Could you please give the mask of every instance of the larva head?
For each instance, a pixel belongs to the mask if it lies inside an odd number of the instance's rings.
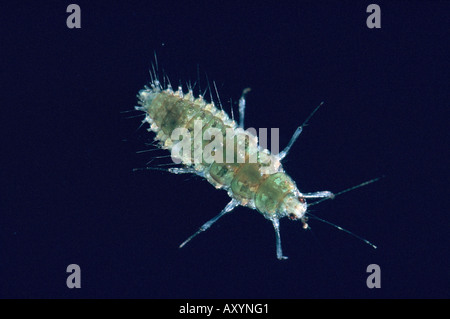
[[[281,206],[282,216],[286,216],[293,220],[300,220],[305,221],[305,215],[307,208],[307,204],[304,198],[300,197],[301,193],[297,190],[295,190],[284,198]]]
[[[297,188],[295,183],[285,172],[279,172],[269,176],[260,186],[257,191],[255,199],[255,206],[266,218],[271,219],[274,217],[279,218],[286,217],[286,216],[293,220],[303,219],[307,208],[307,205]]]

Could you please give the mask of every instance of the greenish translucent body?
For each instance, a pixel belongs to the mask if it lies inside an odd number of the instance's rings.
[[[234,162],[226,163],[226,150],[224,145],[222,153],[225,161],[209,163],[201,162],[194,166],[214,187],[227,190],[230,196],[240,201],[243,206],[248,204],[259,211],[267,218],[275,217],[279,214],[286,196],[292,196],[296,189],[295,183],[282,170],[269,174],[265,174],[262,169],[265,164],[259,160],[255,163],[248,163],[248,153],[253,149],[246,143],[244,158],[247,160],[243,163],[238,163],[236,154],[236,142],[234,148]],[[158,128],[155,132],[159,133],[156,137],[163,142],[170,137],[175,128],[186,128],[194,138],[194,124],[196,120],[202,120],[202,134],[209,128],[217,128],[222,132],[224,142],[226,138],[226,128],[236,130],[236,124],[225,117],[213,106],[208,109],[203,101],[184,98],[170,92],[162,91],[157,93],[149,105],[145,105],[148,114]],[[203,140],[202,147],[211,142]],[[192,141],[192,154],[194,151],[194,145]],[[187,166],[191,166],[191,163],[183,163]],[[160,136],[160,131],[165,134]]]

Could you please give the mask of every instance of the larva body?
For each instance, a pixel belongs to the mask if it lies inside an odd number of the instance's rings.
[[[256,209],[268,219],[279,218],[289,215],[293,218],[302,218],[306,209],[306,202],[299,198],[299,192],[294,182],[284,171],[278,157],[266,151],[259,154],[257,163],[248,162],[249,153],[260,151],[251,148],[254,144],[245,146],[244,163],[237,163],[217,162],[192,164],[192,158],[182,159],[184,165],[189,167],[193,165],[200,176],[204,177],[210,183],[217,188],[226,190],[231,198],[239,201],[240,205]],[[146,121],[150,124],[150,129],[156,133],[156,138],[163,147],[171,151],[173,143],[170,137],[174,129],[182,127],[193,133],[195,120],[202,120],[202,131],[212,127],[216,128],[223,132],[224,138],[226,129],[232,129],[236,135],[244,134],[243,130],[237,127],[236,123],[228,117],[224,111],[220,111],[212,104],[208,104],[201,98],[194,99],[191,92],[183,96],[180,91],[174,92],[170,90],[147,89],[140,92],[140,100],[147,113]],[[261,156],[266,156],[270,158],[269,164],[262,161]],[[267,165],[271,165],[273,174],[267,174]]]
[[[169,84],[165,89],[157,79],[138,93],[139,105],[135,109],[145,112],[145,120],[150,126],[149,131],[153,131],[156,135],[155,139],[161,148],[172,151],[172,159],[178,159],[183,168],[170,168],[165,171],[177,174],[186,173],[195,174],[204,178],[215,187],[227,191],[231,200],[221,213],[201,226],[198,231],[181,244],[180,248],[196,236],[207,229],[221,217],[240,205],[255,209],[272,222],[275,231],[277,259],[285,259],[282,253],[279,225],[279,218],[288,217],[292,220],[302,220],[303,228],[308,229],[306,198],[321,199],[311,204],[335,197],[332,192],[326,191],[311,193],[301,193],[292,179],[284,172],[281,162],[301,132],[303,127],[321,105],[319,105],[303,124],[297,128],[289,143],[283,151],[277,154],[273,154],[259,146],[257,137],[246,132],[243,127],[246,88],[239,102],[240,121],[239,125],[222,110],[217,109],[213,102],[207,103],[202,96],[194,98],[191,88],[186,95],[180,87],[174,92]],[[211,131],[215,131],[214,140],[216,144],[211,153],[220,156],[207,159],[203,156],[195,156],[199,150],[207,149],[208,145],[204,138]],[[176,156],[173,155],[181,131],[189,136],[188,146]],[[323,221],[341,230],[358,237],[336,225]],[[360,187],[376,180],[373,180],[356,186]],[[150,167],[146,169],[165,170]],[[312,217],[322,220],[308,213]],[[374,247],[367,240],[362,239]]]

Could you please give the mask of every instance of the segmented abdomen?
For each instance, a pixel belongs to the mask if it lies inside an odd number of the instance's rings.
[[[191,141],[192,149],[191,158],[181,158],[183,164],[187,166],[194,166],[197,172],[217,188],[221,188],[227,190],[230,197],[236,198],[244,205],[257,209],[264,214],[275,214],[280,208],[285,197],[290,195],[295,188],[295,184],[283,171],[278,158],[266,150],[262,150],[257,144],[257,138],[253,136],[256,140],[254,144],[245,139],[244,153],[239,155],[244,158],[244,162],[236,161],[239,152],[238,143],[234,144],[234,160],[230,162],[225,161],[226,156],[226,147],[222,144],[222,152],[224,161],[208,163],[202,160],[193,165],[194,143]],[[233,130],[234,134],[233,140],[236,142],[238,136],[243,134],[249,137],[242,128],[237,128],[235,121],[230,119],[223,110],[218,110],[212,103],[208,104],[201,98],[194,99],[191,91],[184,96],[181,90],[174,92],[169,89],[164,91],[153,88],[141,91],[139,97],[147,115],[146,119],[151,125],[150,129],[156,133],[156,140],[160,141],[162,147],[172,151],[173,143],[171,136],[176,128],[184,128],[188,130],[194,140],[194,123],[198,120],[202,120],[202,130],[196,134],[203,134],[209,128],[216,128],[222,132],[225,142],[227,129]],[[255,162],[249,162],[250,154],[257,154]],[[203,141],[202,147],[211,141]]]

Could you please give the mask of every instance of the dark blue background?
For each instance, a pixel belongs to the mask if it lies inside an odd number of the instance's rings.
[[[449,60],[449,2],[377,1],[382,11],[382,29],[367,29],[366,24],[368,1],[253,2],[77,1],[82,10],[82,29],[67,29],[66,24],[68,1],[24,2],[1,5],[1,105],[2,151],[0,215],[0,298],[412,298],[449,297],[448,207],[442,202],[448,194],[448,154]],[[280,127],[280,143],[285,146],[294,130],[322,100],[326,102],[296,143],[283,166],[304,193],[321,190],[338,191],[383,174],[386,179],[310,209],[315,214],[367,238],[379,246],[377,250],[348,235],[317,221],[310,222],[312,232],[303,231],[300,223],[281,220],[282,243],[288,261],[277,261],[272,225],[255,211],[240,207],[181,250],[177,246],[228,203],[229,197],[199,178],[152,172],[131,172],[134,167],[143,167],[153,154],[166,155],[165,151],[137,154],[154,135],[138,128],[141,118],[125,119],[134,113],[120,113],[136,106],[136,94],[148,81],[155,50],[160,64],[174,84],[198,81],[197,69],[199,65],[201,88],[206,88],[205,71],[218,85],[221,98],[229,112],[229,100],[237,101],[243,88],[251,87],[246,115],[246,127]],[[79,264],[82,272],[82,289],[66,288],[66,265]],[[381,289],[366,288],[366,266],[373,263],[381,266]]]

